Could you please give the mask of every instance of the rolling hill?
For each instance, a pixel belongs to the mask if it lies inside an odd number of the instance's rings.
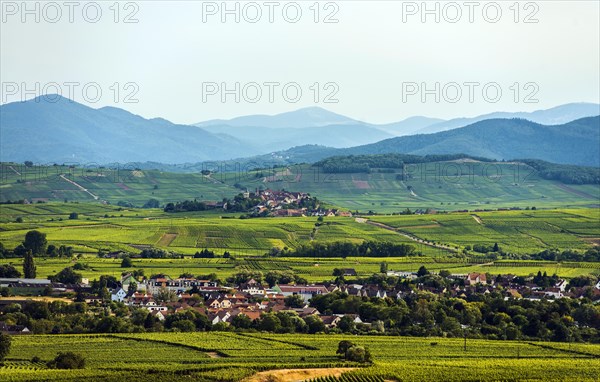
[[[600,116],[584,118],[561,125],[546,126],[520,119],[497,119],[481,121],[465,127],[438,133],[396,137],[370,144],[341,149],[312,145],[301,146],[267,155],[262,155],[228,162],[244,166],[250,163],[260,166],[267,166],[300,163],[313,163],[331,156],[398,153],[420,155],[443,154],[462,154],[499,160],[528,159],[537,159],[555,163],[588,166],[600,166]]]
[[[245,156],[261,153],[247,143],[230,136],[216,135],[197,127],[175,124],[163,119],[145,119],[119,108],[109,107],[95,109],[61,97],[55,102],[48,102],[44,96],[29,101],[9,103],[1,106],[0,153],[0,160],[24,161],[28,160],[41,163],[95,162],[100,163],[145,161],[150,160],[167,163],[197,162],[212,159],[229,159],[233,151]]]
[[[345,154],[403,153],[420,155],[461,153],[500,160],[508,160],[518,158],[534,158],[556,163],[595,166],[600,166],[600,116],[580,119],[563,125],[546,126],[520,119],[498,119],[486,120],[461,128],[433,134],[423,134],[389,139],[372,144],[341,150]]]
[[[215,126],[215,125],[237,127],[255,127],[278,128],[298,128],[315,127],[331,125],[350,124],[356,124],[360,122],[345,116],[331,112],[319,107],[308,107],[294,111],[282,113],[274,115],[254,115],[237,117],[229,120],[225,120],[219,119],[200,122],[193,125],[200,127]]]
[[[592,103],[570,103],[544,110],[539,110],[532,112],[497,112],[478,116],[471,118],[457,118],[428,125],[414,132],[418,134],[426,134],[450,130],[466,126],[481,121],[491,119],[526,119],[533,122],[545,125],[555,125],[564,124],[582,118],[600,115],[600,105]]]

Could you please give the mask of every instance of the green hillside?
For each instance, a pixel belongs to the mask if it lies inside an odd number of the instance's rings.
[[[237,172],[225,172],[216,165],[213,172],[185,174],[164,172],[156,170],[71,168],[64,166],[31,166],[3,163],[0,167],[0,202],[27,199],[31,201],[91,201],[142,207],[149,199],[157,199],[162,206],[169,202],[193,199],[216,201],[232,197],[244,189],[266,188],[308,192],[328,204],[353,211],[385,213],[399,212],[405,209],[466,210],[520,207],[554,208],[565,207],[587,207],[600,205],[600,187],[596,184],[565,184],[555,180],[543,179],[535,169],[523,163],[501,162],[482,162],[470,159],[409,164],[398,168],[370,168],[368,172],[363,171],[336,173],[328,172],[327,168],[305,164],[274,169],[258,170],[238,168]]]

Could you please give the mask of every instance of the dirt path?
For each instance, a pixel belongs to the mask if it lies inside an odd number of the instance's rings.
[[[16,175],[22,176],[21,175],[21,173],[16,170],[13,166],[9,166],[9,167],[12,171],[16,173]]]
[[[483,223],[480,217],[476,215],[471,215],[478,224],[483,225]]]
[[[95,195],[85,188],[77,183],[67,178],[66,178],[64,174],[61,174],[60,177],[64,180],[74,185],[80,189],[82,191],[86,192],[96,200],[100,199],[99,198],[99,197]]]
[[[574,189],[566,185],[562,184],[558,184],[557,187],[558,187],[564,191],[584,198],[595,199],[599,198],[598,197],[585,192]]]
[[[285,369],[264,371],[256,374],[243,380],[243,382],[289,382],[304,381],[318,377],[329,376],[339,377],[344,372],[354,370],[357,368],[319,368],[315,369]]]
[[[457,249],[447,246],[440,244],[435,244],[430,242],[424,241],[424,240],[406,232],[401,231],[391,226],[382,223],[370,221],[365,219],[365,223],[376,226],[380,228],[392,231],[407,238],[420,244],[423,244],[434,248],[441,249],[453,252],[457,252]]]
[[[222,358],[224,357],[219,354],[220,353],[214,352],[206,352],[207,355],[211,358]]]

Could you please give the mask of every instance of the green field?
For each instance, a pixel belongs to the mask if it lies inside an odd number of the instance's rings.
[[[226,332],[164,333],[97,335],[48,335],[14,336],[12,348],[4,367],[0,367],[0,379],[4,381],[77,381],[85,379],[117,381],[138,377],[150,376],[157,380],[238,381],[260,371],[275,369],[322,368],[361,366],[342,362],[335,354],[339,340],[348,340],[367,347],[373,355],[374,365],[347,371],[339,381],[376,381],[380,380],[407,381],[489,381],[512,380],[577,381],[595,381],[600,373],[600,345],[544,343],[542,347],[534,343],[507,341],[468,340],[465,352],[463,339],[390,337],[378,336],[240,334]],[[51,359],[60,351],[73,351],[86,357],[86,368],[81,370],[48,370],[43,362],[31,363],[35,355],[45,362]]]
[[[479,243],[493,243],[497,242],[504,251],[518,253],[530,253],[548,248],[565,248],[582,249],[595,240],[600,239],[600,209],[562,209],[545,211],[510,211],[428,215],[394,216],[375,216],[371,220],[389,225],[402,231],[410,233],[418,237],[448,244],[462,247]]]
[[[519,262],[469,263],[452,252],[416,242],[401,233],[406,232],[419,238],[461,249],[474,243],[499,244],[505,251],[524,254],[537,252],[549,248],[587,250],[600,238],[599,209],[589,209],[485,212],[477,214],[478,220],[469,213],[421,215],[370,216],[370,220],[386,224],[399,232],[366,223],[359,223],[353,218],[329,218],[313,233],[317,218],[281,218],[237,219],[237,215],[220,215],[214,212],[169,214],[157,209],[125,209],[113,206],[89,203],[46,203],[29,205],[0,205],[0,240],[6,248],[13,248],[23,240],[26,232],[33,229],[46,233],[50,244],[73,246],[80,259],[52,258],[37,258],[38,277],[47,277],[78,261],[89,267],[80,272],[91,280],[104,274],[119,275],[126,270],[120,267],[121,259],[101,259],[96,256],[99,249],[139,252],[142,246],[159,247],[187,255],[184,259],[133,259],[133,267],[146,269],[146,274],[163,273],[175,277],[185,272],[196,274],[216,273],[222,279],[242,270],[290,270],[314,282],[331,278],[334,268],[355,268],[360,278],[378,272],[381,260],[388,262],[390,271],[415,271],[425,263],[430,270],[448,269],[455,273],[478,271],[527,275],[540,270],[566,277],[600,272],[600,264],[590,263]],[[358,243],[367,240],[414,244],[424,256],[409,258],[351,258],[345,259],[261,258],[273,246],[294,248],[312,241],[316,242],[351,241]],[[191,254],[208,247],[220,255],[227,249],[236,259],[193,259]],[[77,211],[80,219],[68,220],[68,214]],[[19,267],[21,259],[5,259]],[[19,216],[25,220],[21,223],[14,223]],[[478,254],[471,252],[475,260]]]
[[[568,185],[540,178],[531,167],[517,163],[436,162],[409,167],[403,176],[398,169],[391,172],[324,174],[320,168],[309,165],[293,165],[286,169],[262,170],[227,168],[238,172],[225,172],[218,166],[214,167],[218,172],[206,176],[200,173],[180,174],[152,170],[138,171],[131,167],[118,169],[99,169],[71,168],[64,166],[40,166],[26,167],[22,165],[0,163],[0,201],[26,199],[38,199],[50,201],[91,201],[98,200],[116,204],[123,201],[140,207],[151,198],[156,198],[161,204],[193,198],[216,201],[232,197],[244,189],[266,188],[308,192],[329,204],[354,211],[385,213],[397,212],[409,208],[430,208],[450,211],[454,210],[537,206],[547,208],[586,207],[600,205],[600,187],[596,185]],[[80,188],[63,178],[74,181]]]

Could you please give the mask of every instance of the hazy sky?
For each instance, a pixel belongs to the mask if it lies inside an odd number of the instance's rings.
[[[422,2],[378,1],[296,2],[227,2],[228,9],[238,8],[239,23],[235,21],[236,14],[223,14],[223,2],[179,1],[153,1],[121,2],[117,14],[112,2],[78,3],[73,12],[73,22],[69,23],[69,9],[59,1],[60,19],[54,6],[43,2],[26,2],[30,10],[38,5],[40,21],[36,23],[35,14],[24,14],[21,1],[2,1],[1,48],[0,69],[3,103],[31,97],[21,84],[34,91],[36,81],[49,92],[56,92],[49,83],[61,84],[62,94],[67,96],[69,82],[79,82],[71,98],[95,107],[113,105],[147,117],[161,117],[180,123],[191,123],[214,118],[228,118],[249,114],[273,114],[309,106],[319,106],[354,118],[376,123],[396,121],[414,115],[447,118],[476,115],[494,111],[530,111],[572,102],[600,102],[599,1],[521,1],[516,8],[513,1],[485,2],[426,2],[432,14],[423,14]],[[95,103],[85,102],[82,87],[89,83],[88,98],[93,100],[96,87],[102,89],[102,97]],[[236,82],[240,83],[238,103],[230,93],[222,100],[222,84],[234,91]],[[132,92],[139,103],[125,103],[125,96]],[[423,84],[432,92],[422,99]],[[123,23],[129,14],[138,23]],[[298,87],[303,95],[293,104]],[[338,103],[323,102],[328,95]],[[274,89],[272,104],[269,99],[269,89]],[[254,104],[257,89],[263,93]],[[256,23],[257,9],[263,13]],[[95,17],[98,6],[103,15]],[[286,83],[287,99],[282,90]],[[272,9],[273,22],[268,21]]]

